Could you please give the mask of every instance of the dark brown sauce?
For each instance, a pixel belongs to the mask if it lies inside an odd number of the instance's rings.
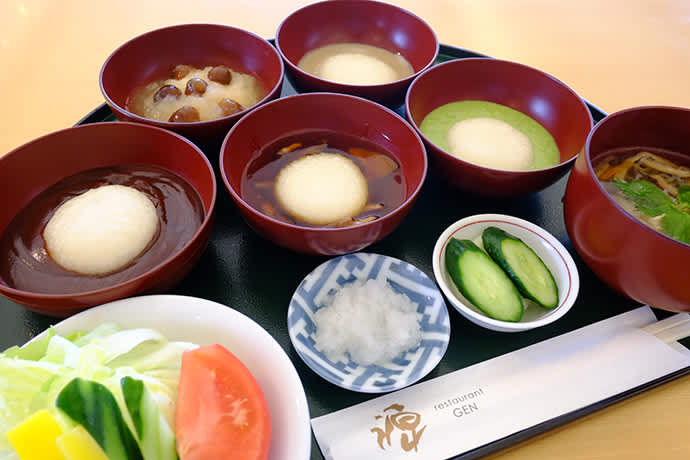
[[[363,223],[384,216],[402,204],[406,196],[406,185],[403,174],[394,156],[373,142],[353,136],[327,131],[310,131],[298,133],[284,137],[255,152],[242,177],[241,196],[248,204],[265,214],[288,223],[310,227],[325,227],[298,220],[281,208],[274,191],[275,180],[281,169],[288,164],[306,155],[320,152],[341,154],[353,161],[359,166],[367,182],[368,188],[368,201],[365,210],[348,222],[327,225],[333,227]]]
[[[142,165],[121,165],[84,171],[64,179],[47,189],[35,198],[14,217],[0,238],[0,253],[4,255],[0,262],[0,280],[12,288],[38,293],[65,294],[97,290],[129,280],[143,274],[176,253],[190,240],[202,224],[205,213],[202,201],[195,189],[181,177],[162,168]],[[83,275],[66,270],[54,262],[46,250],[42,234],[45,226],[59,206],[69,199],[96,187],[109,184],[131,186],[147,195],[155,205],[160,224],[158,232],[149,245],[138,257],[125,267],[115,272],[97,276]]]

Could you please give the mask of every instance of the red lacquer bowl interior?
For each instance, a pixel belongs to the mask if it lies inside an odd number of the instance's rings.
[[[100,86],[107,103],[118,119],[138,122],[173,130],[199,143],[206,144],[215,141],[219,145],[230,127],[248,111],[269,100],[276,98],[280,93],[284,76],[284,67],[280,55],[268,41],[246,30],[220,24],[182,24],[155,30],[136,37],[122,45],[110,55],[103,65],[100,76]],[[135,89],[150,82],[167,77],[174,65],[186,64],[201,68],[206,66],[224,64],[237,71],[250,74],[259,79],[266,93],[263,99],[253,106],[235,114],[212,120],[186,123],[160,122],[137,115],[126,109],[127,100]]]
[[[41,192],[62,179],[87,169],[124,164],[143,164],[161,167],[173,172],[185,179],[198,193],[203,203],[205,215],[202,225],[186,245],[163,262],[140,276],[103,289],[69,294],[40,294],[12,288],[0,279],[0,293],[34,311],[55,317],[65,317],[92,306],[141,293],[163,292],[180,280],[195,264],[208,240],[214,215],[216,196],[216,180],[210,163],[203,153],[187,139],[163,129],[127,122],[112,122],[79,126],[52,133],[25,144],[0,158],[0,183],[9,185],[5,189],[4,204],[0,209],[0,235],[19,211]]]
[[[265,238],[276,244],[301,253],[331,255],[344,254],[362,249],[383,238],[396,228],[409,211],[423,184],[427,169],[427,159],[421,139],[403,119],[389,109],[368,100],[348,95],[331,93],[309,93],[286,97],[270,102],[247,115],[230,130],[222,146],[220,157],[220,170],[224,183],[248,225]],[[242,197],[242,179],[248,164],[257,150],[288,135],[311,130],[323,130],[352,135],[375,143],[391,154],[400,166],[406,182],[405,201],[385,216],[371,222],[343,228],[315,228],[295,225],[270,217],[249,205]]]
[[[578,158],[569,178],[564,199],[564,213],[566,228],[576,250],[591,269],[610,287],[638,302],[671,311],[690,311],[690,271],[687,266],[690,259],[690,246],[677,241],[650,228],[627,212],[610,197],[596,177],[592,166],[612,149],[624,147],[657,148],[683,154],[685,166],[690,166],[690,110],[686,108],[648,106],[626,109],[608,116],[597,124],[588,138],[585,154]]]
[[[419,73],[433,64],[438,54],[439,44],[435,33],[427,23],[417,16],[397,6],[369,0],[333,0],[308,5],[292,13],[280,25],[276,33],[276,45],[287,66],[287,74],[293,84],[300,92],[319,91],[340,92],[364,97],[391,107],[402,105],[405,92],[410,83]],[[403,56],[413,68],[413,75],[391,83],[376,85],[351,85],[332,82],[307,73],[298,67],[299,60],[310,50],[333,43],[360,43],[379,47]]]
[[[431,111],[448,103],[465,100],[481,100],[504,105],[528,115],[545,127],[554,138],[560,152],[560,163],[554,167],[525,171],[506,171],[481,166],[460,159],[446,152],[420,133],[426,145],[432,167],[447,182],[461,189],[479,195],[493,197],[507,197],[524,195],[536,192],[552,184],[566,173],[584,147],[586,139],[592,125],[592,117],[584,101],[571,89],[563,83],[541,71],[518,63],[488,58],[469,58],[450,61],[435,66],[422,73],[410,86],[406,95],[405,106],[408,119],[417,130],[424,119]]]

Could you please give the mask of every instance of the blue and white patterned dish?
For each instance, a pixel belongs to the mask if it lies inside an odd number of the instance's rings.
[[[289,335],[293,345],[299,355],[312,370],[331,383],[350,390],[368,393],[379,393],[393,391],[407,386],[426,376],[438,363],[446,352],[450,336],[450,323],[447,309],[443,296],[432,279],[411,264],[392,257],[369,253],[354,253],[332,259],[322,264],[304,278],[296,290],[290,302],[287,319]],[[366,279],[384,279],[395,291],[407,295],[417,306],[417,311],[423,315],[421,322],[422,338],[419,346],[403,353],[384,366],[376,365],[362,366],[350,360],[333,362],[314,347],[313,335],[316,330],[312,316],[321,308],[328,297],[347,284]]]

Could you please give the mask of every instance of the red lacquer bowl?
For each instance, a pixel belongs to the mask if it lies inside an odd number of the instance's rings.
[[[394,5],[368,0],[331,0],[312,4],[295,11],[281,23],[276,33],[276,45],[287,66],[287,76],[299,92],[319,92],[323,91],[345,93],[367,98],[391,107],[396,107],[402,104],[407,87],[420,72],[434,64],[438,54],[439,44],[435,33],[425,21],[408,11]],[[401,55],[411,64],[414,73],[408,77],[390,83],[374,85],[349,85],[326,80],[304,71],[298,67],[299,60],[309,51],[322,46],[335,43],[358,43],[376,46]]]
[[[514,197],[537,192],[554,183],[566,173],[582,150],[592,125],[592,117],[584,101],[570,88],[558,80],[539,70],[514,62],[488,58],[469,58],[449,61],[435,66],[420,74],[409,87],[405,102],[407,118],[423,138],[428,151],[431,167],[448,183],[461,189],[480,196],[495,197]],[[419,131],[420,124],[431,111],[445,104],[464,100],[480,100],[504,105],[523,113],[538,121],[554,138],[560,152],[560,162],[555,166],[538,170],[516,171],[499,170],[470,163],[448,153],[432,142]]]
[[[0,183],[5,185],[3,194],[4,203],[0,210],[0,234],[4,231],[15,215],[40,193],[55,183],[76,173],[93,168],[134,163],[162,167],[184,178],[198,193],[203,203],[205,214],[202,224],[189,242],[163,262],[137,277],[97,290],[67,294],[54,294],[38,293],[12,288],[0,279],[0,293],[31,310],[51,316],[65,317],[92,306],[142,293],[162,292],[170,288],[186,275],[198,260],[209,238],[215,211],[216,181],[210,162],[194,144],[181,136],[159,128],[129,122],[112,122],[85,125],[54,132],[23,145],[0,158]]]
[[[591,269],[610,287],[634,300],[658,308],[673,311],[690,311],[690,245],[681,243],[650,228],[628,213],[610,197],[596,177],[592,165],[611,149],[625,147],[658,148],[680,153],[688,159],[684,163],[690,166],[690,110],[685,108],[649,106],[626,109],[607,116],[595,126],[587,140],[585,154],[578,158],[570,175],[564,199],[564,213],[566,228],[576,250]]]
[[[202,145],[216,144],[216,149],[231,126],[252,109],[279,96],[283,84],[284,68],[280,55],[268,41],[246,30],[219,24],[181,24],[151,31],[134,38],[116,49],[105,61],[100,74],[100,87],[108,105],[119,120],[133,121],[172,130]],[[127,99],[137,87],[168,76],[171,69],[177,64],[186,64],[201,68],[211,65],[225,64],[238,71],[255,75],[263,85],[266,95],[255,105],[235,114],[207,121],[180,123],[151,120],[126,110]]]
[[[286,97],[270,102],[247,115],[230,130],[222,146],[219,163],[222,177],[226,187],[249,226],[259,234],[278,245],[303,253],[314,254],[335,255],[358,251],[383,238],[394,230],[408,213],[423,184],[427,169],[426,155],[421,139],[403,119],[389,109],[368,100],[348,95],[332,93],[309,93]],[[249,162],[257,150],[288,135],[309,130],[324,130],[356,136],[375,143],[394,156],[400,167],[406,183],[405,201],[385,216],[371,222],[343,228],[317,228],[295,225],[270,217],[251,206],[243,198],[241,189],[243,176]]]

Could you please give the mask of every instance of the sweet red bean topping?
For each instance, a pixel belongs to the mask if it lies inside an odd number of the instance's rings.
[[[195,77],[189,80],[186,85],[185,94],[190,95],[201,96],[206,92],[207,84],[204,80]]]
[[[208,78],[213,81],[226,85],[230,83],[232,79],[232,74],[229,68],[225,66],[216,66],[209,70],[208,74]]]
[[[171,96],[177,99],[181,96],[182,93],[180,89],[170,83],[169,85],[165,85],[158,89],[158,91],[154,94],[153,99],[155,103],[167,97]]]
[[[243,106],[237,102],[229,98],[224,98],[218,102],[218,104],[222,112],[223,116],[226,116],[237,113],[245,109]]]
[[[171,73],[172,78],[177,79],[181,79],[185,77],[189,74],[189,72],[193,70],[193,67],[192,67],[188,65],[181,64],[174,67]]]
[[[200,121],[200,115],[198,111],[195,107],[185,105],[173,113],[170,117],[168,121],[173,122],[191,122]]]

